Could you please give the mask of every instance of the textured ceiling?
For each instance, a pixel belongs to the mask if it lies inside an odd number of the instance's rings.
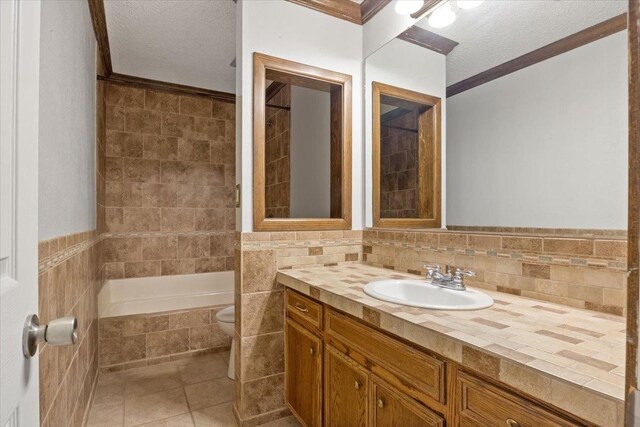
[[[235,93],[235,69],[229,65],[235,56],[235,3],[231,0],[105,0],[105,7],[108,32],[114,72],[124,74],[216,90]]]
[[[453,84],[586,28],[625,12],[627,8],[627,2],[622,0],[488,0],[476,8],[469,10],[459,10],[456,22],[445,28],[435,30],[429,26],[426,17],[416,25],[460,43],[447,57],[447,85]]]

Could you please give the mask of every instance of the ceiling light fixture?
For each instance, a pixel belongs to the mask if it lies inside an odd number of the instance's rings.
[[[480,5],[485,1],[483,0],[457,0],[457,6],[461,9],[472,9],[479,6]]]
[[[395,9],[396,13],[403,15],[406,15],[414,13],[421,9],[424,4],[424,0],[396,0]]]
[[[456,15],[452,10],[450,2],[448,2],[443,4],[433,11],[430,15],[428,19],[428,23],[431,27],[436,28],[442,28],[447,26],[453,23],[456,19]]]

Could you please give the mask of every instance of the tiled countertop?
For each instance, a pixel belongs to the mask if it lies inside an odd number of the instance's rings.
[[[440,354],[465,366],[482,372],[542,400],[597,424],[609,426],[622,425],[623,417],[625,345],[625,318],[564,306],[491,291],[479,290],[494,297],[495,303],[491,308],[474,311],[446,311],[407,307],[375,299],[364,294],[362,287],[373,280],[411,278],[418,276],[361,264],[354,263],[327,267],[316,267],[278,271],[278,281],[284,285],[375,325],[393,334]]]

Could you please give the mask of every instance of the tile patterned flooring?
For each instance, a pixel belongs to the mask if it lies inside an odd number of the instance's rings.
[[[237,425],[232,412],[234,396],[234,384],[226,375],[228,366],[229,352],[214,354],[107,374],[100,374],[93,404],[86,427],[124,427],[134,426],[157,427],[229,427]],[[265,425],[269,427],[294,427],[299,425],[291,416]]]

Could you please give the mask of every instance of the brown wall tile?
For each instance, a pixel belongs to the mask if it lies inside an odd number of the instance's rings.
[[[144,135],[143,156],[145,158],[161,160],[176,160],[178,153],[178,138],[174,137],[149,135]]]
[[[194,350],[210,348],[228,347],[230,344],[230,338],[222,331],[217,323],[214,324],[197,327],[192,327],[190,331],[190,349]]]
[[[177,114],[164,113],[162,116],[162,135],[174,136],[182,138],[187,138],[195,136],[194,133],[195,122],[194,117]]]
[[[135,88],[135,87],[113,84],[108,84],[106,92],[106,105],[117,105],[127,107],[140,108],[144,108],[144,89]]]
[[[180,96],[180,113],[185,115],[207,117],[211,117],[212,109],[212,102],[209,98],[190,96]]]
[[[103,229],[110,232],[123,233],[116,238],[122,238],[129,232],[163,232],[162,236],[145,236],[144,255],[138,250],[134,253],[125,247],[119,248],[112,242],[107,244],[108,277],[141,277],[146,274],[184,274],[198,272],[223,271],[233,265],[233,235],[188,234],[196,231],[214,233],[235,229],[235,204],[234,196],[235,174],[235,105],[219,105],[206,97],[177,95],[169,92],[142,89],[110,83],[103,88],[107,98],[107,108],[103,108],[108,135],[98,137],[97,146],[102,145],[104,177],[97,187],[102,193],[102,206],[98,207]],[[119,249],[127,250],[127,254],[116,254]],[[157,264],[143,261],[162,261]]]
[[[243,418],[247,418],[269,412],[284,407],[284,395],[283,391],[284,383],[284,373],[278,375],[270,376],[247,382],[242,382],[241,386],[242,392],[241,407],[239,408],[240,414]]]
[[[106,262],[119,261],[135,261],[142,260],[142,242],[140,238],[109,238],[104,241],[103,248],[105,260]]]
[[[264,334],[283,330],[284,318],[284,298],[282,290],[273,292],[265,292],[246,294],[242,295],[242,336],[245,337]]]
[[[174,330],[157,332],[147,334],[146,344],[147,346],[147,357],[154,357],[184,352],[189,351],[189,329],[186,328]]]
[[[145,90],[145,109],[167,112],[176,113],[179,111],[179,96],[177,95],[165,92],[149,90]]]
[[[531,277],[545,279],[550,279],[550,266],[548,265],[522,263],[522,275],[527,277]]]
[[[543,251],[549,253],[554,253],[578,255],[592,255],[594,252],[594,245],[593,240],[545,238],[543,244]]]
[[[106,131],[106,155],[113,157],[143,157],[143,136],[140,134],[130,133],[115,131]]]
[[[134,132],[139,133],[160,135],[161,131],[161,113],[145,110],[139,110],[133,109],[131,110],[125,110],[125,130],[128,132]]]
[[[137,262],[124,262],[124,277],[127,278],[143,277],[158,276],[161,274],[160,261],[141,261]]]
[[[278,288],[275,278],[277,273],[277,260],[275,250],[262,250],[258,251],[247,251],[243,253],[242,264],[242,293],[248,293],[274,290]]]
[[[142,238],[142,256],[144,260],[161,260],[174,259],[177,257],[178,245],[178,238],[175,236],[162,236],[156,237]]]

